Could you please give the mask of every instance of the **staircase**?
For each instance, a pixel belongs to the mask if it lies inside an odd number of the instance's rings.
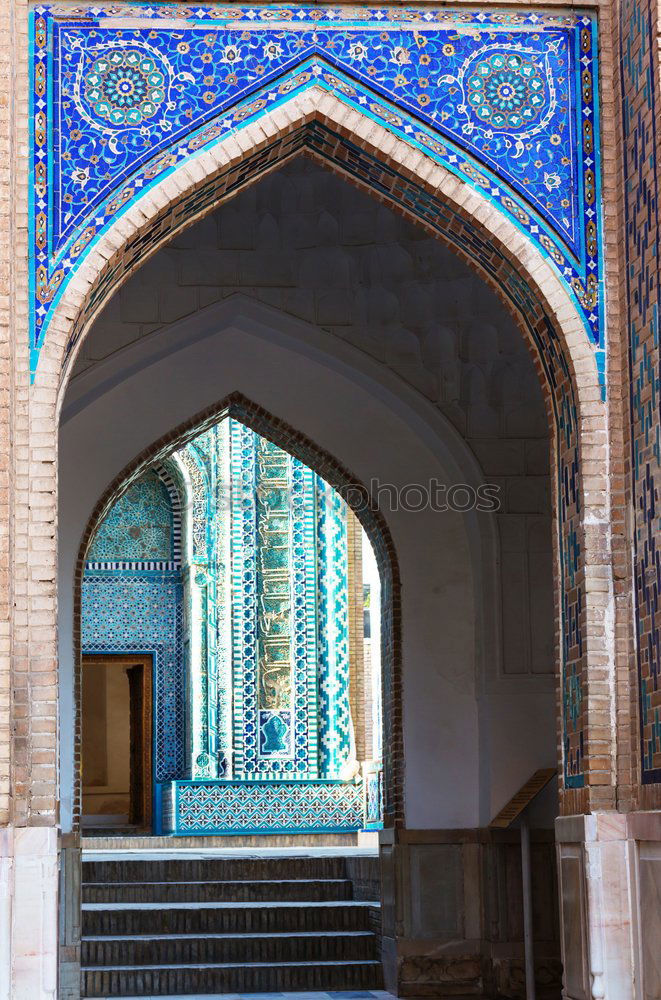
[[[82,995],[86,997],[157,996],[184,994],[374,990],[381,988],[381,968],[379,960],[379,903],[356,899],[346,857],[217,857],[198,855],[188,858],[123,857],[111,860],[101,860],[83,860],[82,911]]]

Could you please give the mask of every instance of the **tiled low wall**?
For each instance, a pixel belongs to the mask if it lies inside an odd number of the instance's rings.
[[[358,831],[364,827],[365,808],[363,783],[328,780],[307,781],[211,781],[178,780],[161,786],[163,832],[179,835],[257,833],[332,832]]]

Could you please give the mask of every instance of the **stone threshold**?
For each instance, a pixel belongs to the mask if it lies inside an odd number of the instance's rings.
[[[260,940],[267,939],[317,938],[333,938],[337,937],[364,938],[373,937],[372,931],[366,930],[316,930],[308,931],[266,932],[222,933],[204,933],[204,940],[235,940],[260,938]],[[161,935],[148,934],[112,935],[83,935],[82,941],[94,942],[119,941],[124,942],[128,940],[145,942],[158,941],[178,941],[199,940],[200,935],[196,933],[189,934],[165,934]]]
[[[121,1000],[397,1000],[395,994],[380,990],[373,991],[338,991],[334,992],[326,991],[245,993],[167,995],[151,996],[125,996]],[[115,1000],[115,998],[103,997],[97,1000]]]
[[[143,972],[150,971],[161,972],[167,970],[182,970],[186,971],[220,969],[280,969],[306,967],[315,967],[376,966],[381,964],[376,960],[349,959],[345,961],[339,960],[304,962],[247,962],[215,963],[200,963],[118,966],[81,966],[82,972]]]
[[[172,902],[167,904],[168,911],[179,910],[226,910],[297,909],[340,908],[351,909],[380,907],[379,901],[345,900],[297,901],[251,901],[239,902],[233,901],[211,902]],[[101,903],[83,903],[80,908],[84,911],[162,910],[165,905],[161,902],[154,903],[140,902],[122,902],[118,903],[105,902]]]
[[[131,860],[149,861],[180,860],[205,860],[232,859],[243,860],[273,858],[293,858],[374,857],[379,856],[378,841],[361,845],[323,846],[305,844],[279,847],[274,845],[255,846],[249,845],[232,847],[224,845],[200,844],[200,838],[192,838],[195,842],[188,845],[178,843],[171,838],[132,838],[132,842],[113,843],[106,841],[98,844],[94,838],[82,838],[83,861],[108,861]]]
[[[97,837],[90,832],[84,832],[81,838],[82,850],[162,850],[183,849],[206,850],[210,848],[225,850],[241,849],[278,850],[292,850],[298,855],[320,849],[343,848],[378,848],[378,831],[362,831],[358,833],[338,834],[320,834],[231,836],[211,835],[189,836],[155,836],[144,834],[110,834],[105,832]]]

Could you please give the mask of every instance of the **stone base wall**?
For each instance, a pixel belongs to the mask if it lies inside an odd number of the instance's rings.
[[[661,967],[658,948],[661,932],[661,812],[605,813],[557,818],[555,834],[547,830],[531,830],[533,913],[536,991],[538,1000],[648,1000],[661,996]],[[383,831],[381,838],[384,967],[387,987],[402,997],[525,998],[520,844],[518,831],[472,830]]]
[[[80,1000],[81,925],[81,850],[77,843],[77,836],[71,835],[62,839],[59,861],[59,981],[58,1000]]]
[[[661,935],[661,812],[638,812],[626,814],[608,813],[560,818],[555,822],[560,881],[561,915],[566,1000],[590,1000],[593,996],[626,1000],[649,1000],[661,996],[661,965],[659,961],[659,942]]]
[[[51,827],[9,827],[0,828],[0,1000],[56,1000],[58,978],[57,937],[58,859],[56,830]]]
[[[423,830],[383,831],[381,845],[383,889],[383,952],[387,987],[402,997],[525,997],[520,840],[518,831],[469,830]],[[531,832],[536,984],[538,1000],[559,1000],[561,993],[561,963],[553,831],[535,830]]]

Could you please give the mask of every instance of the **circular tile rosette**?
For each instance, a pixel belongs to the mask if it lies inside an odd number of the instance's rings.
[[[485,52],[480,59],[470,61],[470,65],[464,68],[463,85],[466,112],[483,127],[497,131],[514,133],[523,131],[531,134],[543,127],[555,108],[555,95],[550,72],[544,62],[525,53],[496,51],[491,53]]]
[[[83,75],[81,91],[88,115],[97,121],[113,128],[139,127],[155,117],[166,100],[168,70],[151,52],[135,48],[112,48],[97,54]]]

